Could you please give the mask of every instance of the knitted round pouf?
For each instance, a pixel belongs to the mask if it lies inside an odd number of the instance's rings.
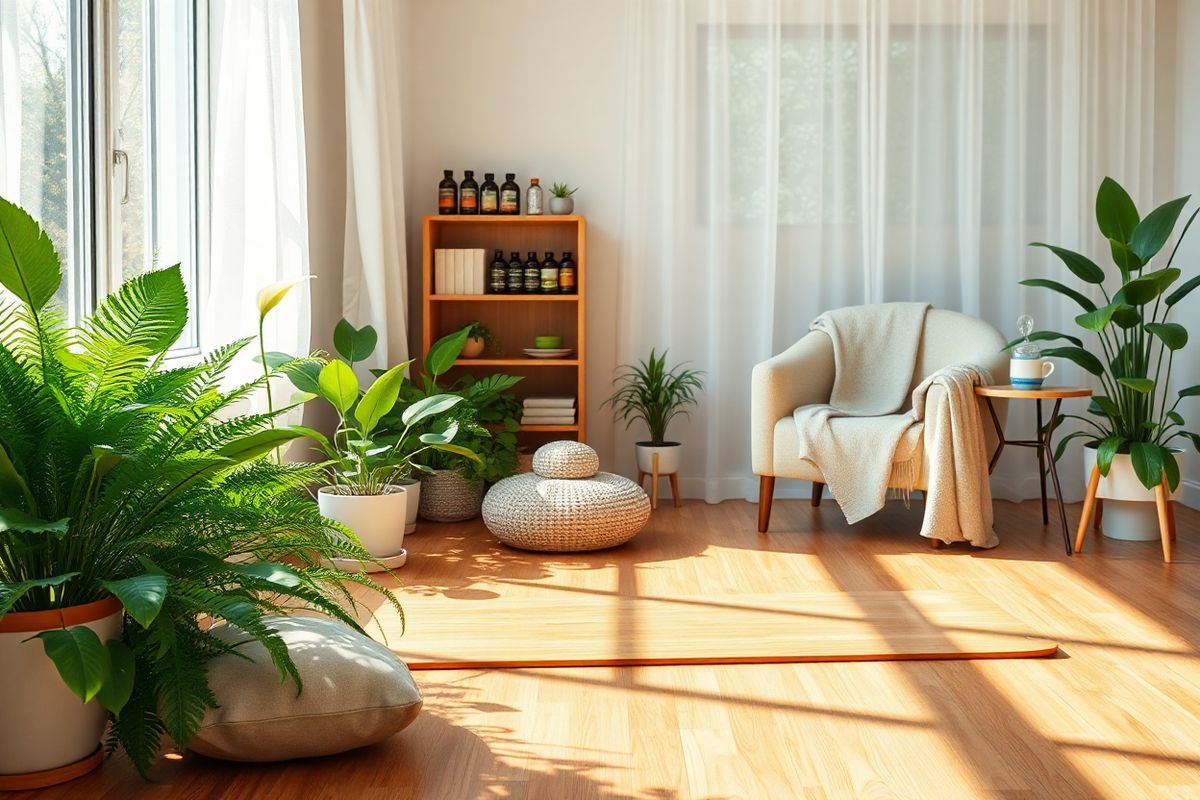
[[[618,475],[594,471],[598,462],[594,450],[576,442],[556,442],[540,447],[534,457],[535,472],[512,476],[496,483],[485,496],[482,512],[485,524],[501,542],[520,549],[561,552],[597,550],[617,546],[630,540],[645,526],[650,514],[650,502],[644,491],[632,481]],[[555,477],[539,474],[542,470],[554,474],[588,472],[575,478]]]

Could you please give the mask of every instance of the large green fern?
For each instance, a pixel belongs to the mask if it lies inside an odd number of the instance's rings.
[[[41,636],[51,658],[62,644],[83,649],[106,666],[101,688],[82,686],[60,667],[68,686],[85,700],[97,697],[114,715],[109,750],[123,749],[143,775],[152,763],[165,733],[184,747],[215,700],[206,680],[206,662],[230,648],[206,632],[212,620],[235,625],[263,643],[283,677],[300,686],[298,673],[280,637],[264,624],[264,616],[299,608],[318,610],[357,628],[348,583],[379,589],[397,609],[396,598],[364,577],[323,567],[324,558],[343,554],[370,559],[345,530],[322,518],[305,489],[320,479],[322,465],[274,463],[266,454],[309,432],[295,427],[271,427],[277,414],[239,414],[240,402],[260,390],[273,372],[228,390],[221,383],[233,360],[252,340],[246,339],[216,350],[199,364],[166,368],[163,358],[185,327],[188,300],[178,266],[130,279],[78,327],[69,328],[53,297],[62,281],[60,260],[40,227],[23,210],[0,198],[0,283],[13,295],[0,303],[0,613],[60,608],[116,596],[126,611],[124,641],[105,646],[86,628],[47,632]],[[275,370],[301,370],[309,359],[292,359]]]

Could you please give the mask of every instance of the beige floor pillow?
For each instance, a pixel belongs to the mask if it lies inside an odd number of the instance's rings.
[[[251,661],[231,655],[220,656],[209,663],[209,682],[220,708],[209,710],[189,748],[209,757],[248,762],[273,761],[334,754],[381,741],[409,725],[421,711],[422,697],[406,665],[383,645],[334,620],[307,617],[273,617],[267,623],[284,638],[303,681],[303,690],[298,696],[293,681],[282,681],[265,648],[253,641],[238,648]],[[230,644],[250,638],[233,626],[219,626],[212,633]]]

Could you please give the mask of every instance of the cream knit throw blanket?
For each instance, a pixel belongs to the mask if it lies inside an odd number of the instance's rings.
[[[893,303],[834,310],[816,319],[810,329],[825,332],[833,342],[835,377],[830,403],[800,407],[794,413],[802,457],[817,465],[848,521],[852,524],[877,512],[885,503],[889,485],[899,484],[903,492],[911,488],[919,477],[925,397],[931,385],[944,386],[948,403],[940,404],[931,431],[926,433],[922,444],[930,450],[931,472],[922,535],[950,541],[968,540],[980,546],[995,546],[982,429],[973,394],[975,382],[987,382],[982,371],[971,367],[949,368],[929,377],[909,397],[928,303]],[[973,513],[963,510],[969,503],[977,503]]]

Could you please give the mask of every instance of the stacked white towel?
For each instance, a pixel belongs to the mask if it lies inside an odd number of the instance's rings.
[[[521,423],[527,425],[575,425],[575,397],[560,396],[552,397],[527,397],[523,403],[523,414]]]

